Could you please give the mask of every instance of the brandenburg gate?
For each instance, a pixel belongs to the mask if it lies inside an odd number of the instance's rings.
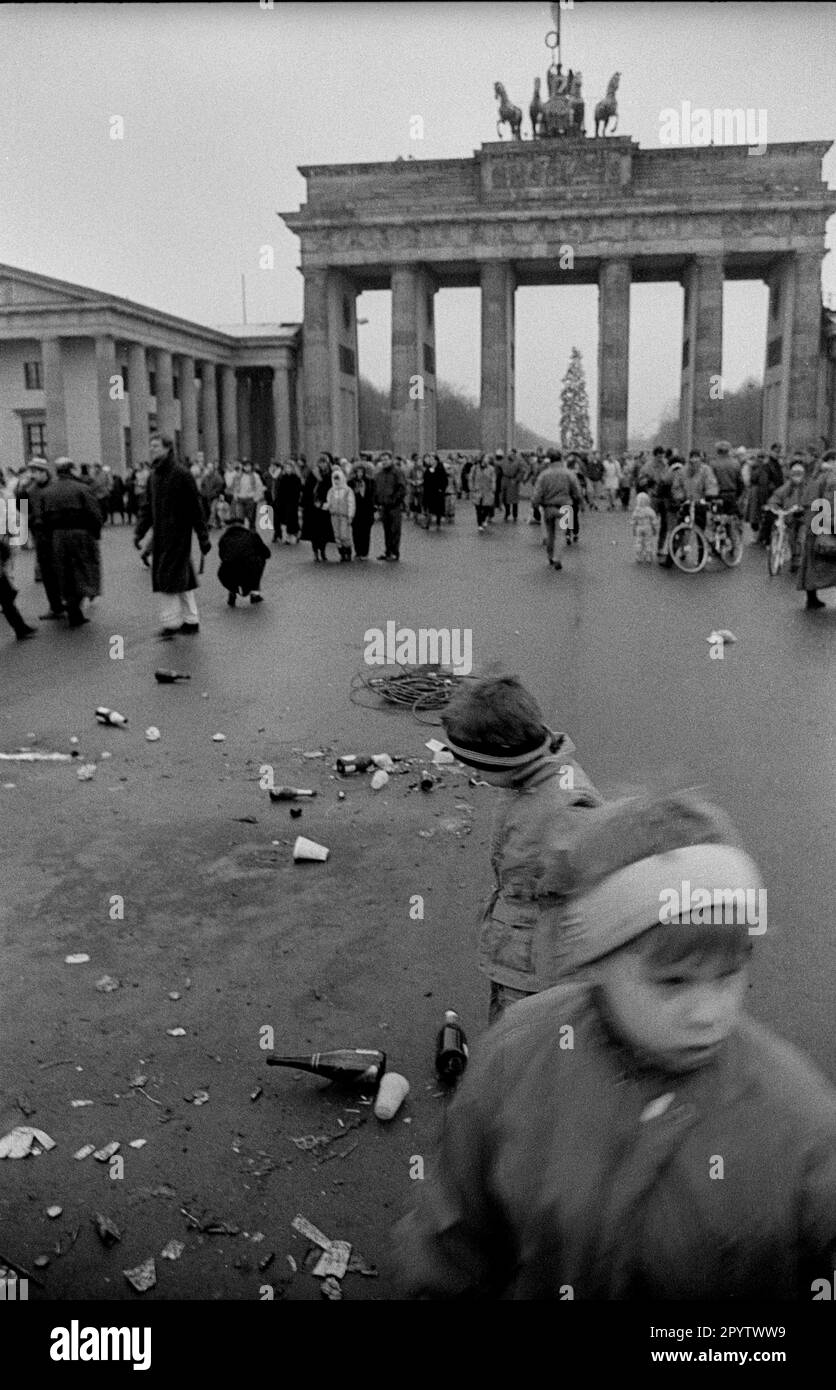
[[[645,149],[626,136],[585,137],[582,117],[550,125],[532,110],[532,139],[520,139],[519,108],[507,106],[503,87],[496,85],[513,138],[484,144],[471,158],[303,167],[308,199],[298,211],[279,214],[300,239],[304,295],[303,353],[305,442],[308,459],[325,449],[347,457],[359,451],[356,296],[363,290],[392,289],[392,438],[396,454],[430,451],[436,445],[436,373],[433,296],[440,287],[479,286],[481,293],[481,444],[487,451],[514,445],[514,293],[517,285],[596,284],[598,288],[598,448],[622,453],[627,445],[630,284],[672,280],[684,286],[680,402],[680,449],[709,448],[717,434],[717,411],[722,392],[723,280],[762,279],[770,288],[765,350],[763,440],[793,447],[816,442],[822,300],[820,275],[826,220],[836,208],[836,193],[827,189],[820,169],[830,141],[771,144],[756,152],[741,144]],[[560,80],[549,82],[555,109],[560,106]]]

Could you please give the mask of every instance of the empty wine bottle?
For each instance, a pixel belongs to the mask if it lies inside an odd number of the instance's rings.
[[[386,1055],[383,1051],[364,1049],[339,1049],[305,1056],[279,1055],[272,1054],[267,1057],[267,1064],[311,1072],[337,1083],[363,1090],[376,1088],[386,1068]]]
[[[271,788],[269,792],[270,799],[275,802],[294,801],[300,799],[307,799],[317,795],[315,790],[295,788],[287,786],[282,786],[275,788]]]
[[[155,678],[158,683],[164,683],[168,684],[191,679],[190,674],[179,673],[173,670],[157,669],[155,672]]]
[[[436,1071],[443,1082],[456,1082],[466,1068],[468,1057],[468,1047],[458,1014],[452,1010],[445,1011],[444,1023],[438,1035],[436,1055]]]
[[[343,776],[348,776],[365,771],[372,766],[372,761],[371,757],[346,754],[338,758],[336,764],[338,772]]]

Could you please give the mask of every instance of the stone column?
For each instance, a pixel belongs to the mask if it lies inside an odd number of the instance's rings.
[[[685,453],[694,447],[711,451],[718,435],[722,380],[723,263],[721,254],[696,256],[687,268],[684,276],[685,296],[682,371],[680,403],[680,444]]]
[[[117,365],[114,338],[110,335],[98,335],[95,340],[95,348],[101,463],[109,466],[113,473],[124,473],[122,425],[119,394],[114,398],[111,393],[116,385],[115,377],[121,382],[121,373]]]
[[[149,461],[149,404],[146,350],[142,343],[130,343],[128,351],[129,418],[131,435],[131,451],[132,463],[135,468],[144,461]]]
[[[598,411],[597,448],[603,453],[623,454],[627,450],[628,428],[628,388],[631,266],[628,259],[604,260],[599,271]]]
[[[204,455],[207,462],[219,460],[219,437],[216,371],[215,364],[209,361],[203,361],[201,365],[202,370],[201,389],[201,418]]]
[[[304,282],[304,319],[303,323],[305,448],[308,464],[313,467],[320,452],[332,449],[332,393],[328,298],[328,272],[324,268],[306,271]]]
[[[54,462],[56,458],[66,456],[68,452],[68,438],[60,339],[56,338],[44,338],[41,343],[42,373],[46,415],[46,443],[50,460]]]
[[[197,411],[197,395],[195,379],[195,358],[188,355],[180,355],[180,393],[182,444],[183,457],[194,462],[199,447]]]
[[[284,463],[292,453],[292,418],[293,408],[292,401],[291,352],[284,350],[273,367],[272,390],[273,418],[273,458]]]
[[[155,355],[155,372],[157,428],[160,434],[165,436],[174,442],[176,434],[176,420],[173,387],[173,375],[172,354],[167,350],[157,349]]]
[[[434,308],[435,280],[423,266],[394,266],[391,275],[392,303],[392,376],[391,409],[393,446],[395,453],[407,457],[413,452],[422,453],[435,450],[437,426]]]
[[[240,369],[237,373],[237,418],[238,440],[238,454],[242,461],[252,461],[251,411],[251,383],[249,375],[246,371]]]
[[[359,451],[358,353],[356,313],[356,287],[349,277],[333,269],[315,268],[305,272],[304,318],[304,388],[305,452],[309,463],[314,463],[322,449],[349,458]]]
[[[498,448],[506,450],[514,446],[514,296],[515,282],[512,268],[507,262],[483,264],[481,271],[481,424],[482,449],[491,452]]]
[[[788,449],[820,447],[818,396],[822,309],[821,266],[823,250],[818,248],[796,252],[794,259],[794,288],[790,340],[785,349],[785,370],[789,378],[786,435]]]
[[[222,443],[223,464],[226,465],[235,461],[238,456],[237,398],[235,370],[232,366],[224,365],[220,367],[221,383]]]

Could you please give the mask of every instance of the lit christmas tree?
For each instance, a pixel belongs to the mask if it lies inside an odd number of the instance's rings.
[[[573,346],[568,367],[562,383],[560,405],[561,409],[560,422],[561,445],[564,451],[590,451],[593,444],[589,418],[589,405],[581,352]]]

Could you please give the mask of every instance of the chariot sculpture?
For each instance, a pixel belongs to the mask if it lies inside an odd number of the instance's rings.
[[[535,140],[585,136],[585,105],[582,94],[582,73],[570,70],[564,74],[560,60],[560,6],[552,5],[556,28],[546,36],[546,45],[554,54],[546,76],[547,96],[543,99],[540,77],[535,78],[533,93],[529,107],[530,137]],[[595,105],[595,137],[615,133],[618,118],[616,94],[621,74],[616,71],[611,78],[604,98]],[[497,134],[502,139],[502,128],[507,125],[512,140],[522,140],[522,110],[510,100],[503,84],[497,81],[494,85],[494,95],[499,102]]]

